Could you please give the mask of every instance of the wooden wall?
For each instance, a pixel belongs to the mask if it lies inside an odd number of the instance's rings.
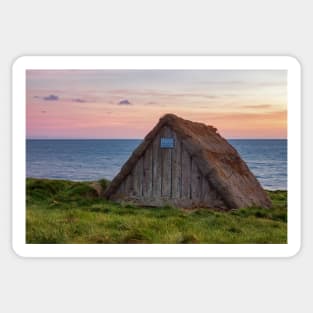
[[[135,166],[131,172],[122,183],[115,194],[111,199],[120,200],[130,200],[141,205],[154,206],[172,205],[182,207],[224,207],[223,202],[212,187],[209,184],[208,180],[204,178],[193,159],[184,147],[182,142],[171,129],[167,127],[163,127],[143,155],[137,162]],[[174,148],[170,149],[160,148],[160,137],[169,137],[174,138]]]

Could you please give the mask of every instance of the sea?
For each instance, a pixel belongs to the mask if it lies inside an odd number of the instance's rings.
[[[26,143],[26,173],[27,177],[38,178],[63,179],[77,181],[89,181],[98,180],[104,178],[111,180],[119,171],[136,147],[140,144],[142,140],[115,139],[105,140],[42,140],[28,139]],[[233,139],[228,141],[239,153],[243,159],[265,189],[274,190],[287,190],[287,140],[274,139],[276,140]]]

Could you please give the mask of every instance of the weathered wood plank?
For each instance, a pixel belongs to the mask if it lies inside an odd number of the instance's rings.
[[[172,151],[172,198],[175,199],[180,199],[181,197],[181,180],[182,170],[181,165],[182,167],[181,160],[182,156],[181,151],[181,146],[182,144],[175,132],[173,132],[174,144],[174,148]]]
[[[161,195],[161,185],[162,181],[161,177],[162,171],[162,163],[160,147],[160,135],[158,134],[155,138],[152,145],[153,153],[152,157],[153,161],[153,169],[152,174],[153,178],[152,187],[152,196],[155,198],[159,198]]]
[[[201,187],[201,201],[206,203],[207,199],[209,199],[210,189],[207,179],[203,177]]]
[[[141,157],[137,162],[134,169],[134,176],[133,174],[134,182],[134,192],[137,198],[138,197],[142,197],[142,193],[143,189],[142,190],[143,182],[143,158]]]
[[[133,170],[132,170],[130,174],[126,177],[126,180],[124,184],[125,184],[125,193],[131,196],[134,194],[134,185]]]
[[[200,201],[202,184],[202,174],[201,174],[197,165],[194,159],[192,159],[191,166],[191,198],[195,201]]]
[[[171,196],[172,178],[172,148],[163,148],[161,149],[162,161],[162,196],[165,197],[169,197]],[[172,137],[172,133],[171,131],[168,127],[164,127],[161,131],[161,136],[163,137],[170,138]]]
[[[118,188],[117,193],[122,194],[125,192],[125,181],[123,181]]]
[[[215,189],[213,188],[212,187],[208,181],[208,180],[203,177],[202,181],[201,196],[201,204],[202,202],[205,206],[213,208],[226,208],[224,202]]]
[[[183,145],[182,148],[182,198],[185,199],[190,199],[191,197],[191,181],[190,177],[191,171],[191,157],[184,147]]]
[[[152,170],[153,172],[152,163],[152,146],[150,145],[147,149],[143,157],[143,196],[146,198],[151,198],[152,194]]]

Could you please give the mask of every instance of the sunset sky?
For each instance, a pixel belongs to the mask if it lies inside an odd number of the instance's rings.
[[[167,113],[173,113],[184,118],[215,126],[225,138],[287,138],[287,71],[273,70],[27,70],[27,138],[41,139],[66,138],[84,139],[95,138],[143,138],[146,134],[157,122],[161,116]]]

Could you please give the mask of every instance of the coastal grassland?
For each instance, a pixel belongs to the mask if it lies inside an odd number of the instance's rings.
[[[66,243],[88,243],[92,244],[117,243],[215,243],[223,244],[230,243],[287,243],[287,191],[267,191],[273,202],[273,209],[249,208],[226,212],[205,209],[185,210],[170,207],[156,208],[140,208],[128,203],[117,204],[100,198],[101,191],[106,187],[108,181],[102,180],[98,182],[76,182],[60,180],[36,179],[28,178],[26,182],[26,217],[26,243],[43,243],[47,244]]]

